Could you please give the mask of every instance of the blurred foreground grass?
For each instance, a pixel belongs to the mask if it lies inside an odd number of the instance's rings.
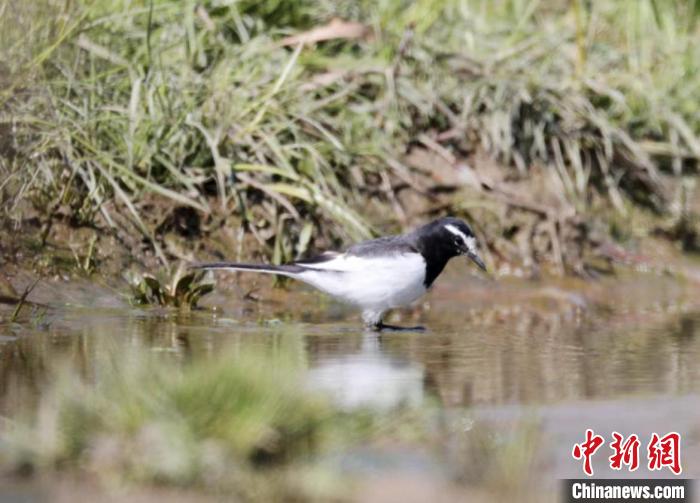
[[[5,419],[0,428],[0,465],[4,471],[12,467],[20,473],[82,472],[95,476],[103,483],[166,484],[237,495],[245,500],[268,501],[297,496],[303,499],[319,497],[326,491],[338,489],[337,473],[322,466],[318,456],[353,442],[366,441],[377,431],[378,419],[362,411],[351,413],[337,411],[325,398],[307,393],[291,361],[248,352],[241,354],[223,354],[211,359],[182,366],[166,359],[128,352],[115,354],[102,364],[94,380],[87,381],[65,367],[55,375],[56,379],[41,397],[36,412]]]
[[[204,250],[221,256],[246,255],[259,248],[276,263],[292,259],[314,244],[333,245],[370,236],[377,226],[385,230],[448,212],[472,218],[495,260],[552,263],[558,271],[580,271],[585,249],[607,237],[640,233],[631,216],[639,207],[682,223],[666,233],[693,249],[700,246],[687,222],[700,153],[700,27],[697,1],[632,0],[615,2],[438,0],[362,2],[298,1],[122,1],[0,0],[0,132],[0,199],[7,226],[38,225],[41,244],[64,240],[54,227],[91,228],[116,235],[131,255],[145,249],[165,264]],[[201,245],[205,237],[215,235],[215,244]]]
[[[91,490],[105,491],[167,487],[187,489],[190,493],[249,501],[353,501],[362,494],[363,484],[395,472],[406,455],[422,461],[428,482],[439,472],[439,482],[454,493],[476,491],[492,497],[513,497],[538,484],[540,430],[537,423],[525,420],[499,425],[473,418],[468,410],[438,411],[427,402],[419,407],[375,410],[363,408],[347,409],[334,405],[331,397],[306,391],[302,371],[288,353],[264,354],[248,349],[241,352],[227,352],[185,363],[170,359],[167,355],[124,350],[104,355],[91,378],[82,377],[72,365],[54,366],[35,406],[0,418],[0,476],[7,480],[38,475],[44,481],[53,477],[90,481]]]

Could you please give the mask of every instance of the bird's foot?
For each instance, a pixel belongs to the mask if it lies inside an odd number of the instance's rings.
[[[405,332],[423,332],[427,329],[423,326],[419,326],[405,327],[387,324],[382,323],[384,322],[380,322],[369,327],[374,331],[380,332],[382,331]]]

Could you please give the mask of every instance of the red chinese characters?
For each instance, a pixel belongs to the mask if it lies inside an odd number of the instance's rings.
[[[681,435],[672,431],[661,438],[657,433],[653,433],[647,446],[648,470],[660,470],[667,467],[677,476],[682,472],[680,453]],[[621,470],[624,464],[630,472],[637,470],[640,464],[640,440],[637,434],[632,434],[627,438],[617,432],[612,432],[613,439],[609,446],[613,453],[608,457],[611,470]],[[585,441],[579,444],[575,444],[572,451],[573,458],[579,460],[583,459],[583,472],[589,476],[593,476],[592,457],[605,442],[603,437],[594,433],[592,429],[587,429]]]
[[[586,441],[580,444],[575,444],[572,451],[572,454],[575,459],[579,459],[584,458],[583,470],[588,476],[592,476],[593,474],[591,458],[604,442],[604,437],[597,435],[590,429],[586,429]]]
[[[669,467],[674,474],[678,475],[683,471],[680,462],[680,435],[674,431],[660,438],[656,433],[653,433],[647,448],[648,452],[648,466],[649,470],[660,470],[664,467]]]
[[[623,464],[627,465],[630,471],[635,471],[639,465],[639,453],[640,441],[636,434],[630,435],[625,441],[623,436],[617,432],[612,433],[614,440],[610,444],[611,449],[615,452],[609,458],[611,468],[615,470],[620,470]]]

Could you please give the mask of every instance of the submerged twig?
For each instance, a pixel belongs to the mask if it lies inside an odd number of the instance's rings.
[[[34,288],[38,283],[40,279],[36,279],[32,284],[26,287],[24,291],[20,297],[12,314],[10,318],[10,322],[15,322],[19,314],[21,309],[24,305],[28,296]]]

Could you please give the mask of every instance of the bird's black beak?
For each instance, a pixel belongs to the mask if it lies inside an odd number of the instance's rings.
[[[483,261],[476,253],[472,252],[467,252],[466,255],[481,269],[486,272],[487,270],[485,263]]]

